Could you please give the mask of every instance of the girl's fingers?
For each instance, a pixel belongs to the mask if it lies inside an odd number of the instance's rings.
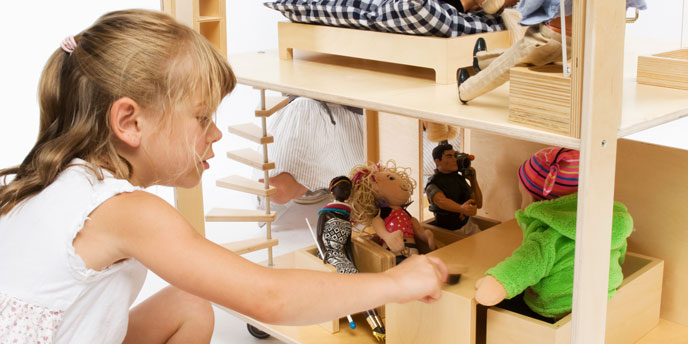
[[[430,256],[426,256],[434,266],[436,275],[440,281],[445,282],[447,278],[448,274],[448,269],[445,263],[438,257]]]

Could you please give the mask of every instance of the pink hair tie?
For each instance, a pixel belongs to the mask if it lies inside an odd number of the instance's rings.
[[[74,50],[77,46],[77,44],[74,38],[74,36],[67,36],[61,43],[61,48],[66,52],[71,55]]]

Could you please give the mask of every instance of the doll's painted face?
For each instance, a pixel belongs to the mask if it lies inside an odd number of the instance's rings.
[[[406,180],[394,172],[389,172],[383,171],[375,174],[375,181],[373,184],[373,188],[375,193],[376,199],[385,199],[390,206],[400,206],[406,204],[412,194],[413,186]]]
[[[458,171],[458,166],[456,156],[456,152],[452,149],[448,149],[443,152],[441,160],[435,159],[435,162],[438,170],[442,173],[450,173]]]

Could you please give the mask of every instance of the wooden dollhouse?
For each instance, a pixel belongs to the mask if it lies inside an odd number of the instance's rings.
[[[530,124],[511,120],[513,92],[507,84],[463,106],[458,100],[455,82],[444,83],[447,71],[417,62],[391,61],[385,56],[371,51],[376,45],[348,55],[344,50],[328,51],[332,36],[342,32],[311,25],[312,29],[324,31],[326,36],[304,42],[292,39],[277,52],[257,52],[229,57],[240,84],[364,108],[367,126],[366,151],[368,161],[395,159],[399,165],[411,167],[418,180],[422,173],[422,120],[451,124],[464,128],[464,149],[476,155],[476,166],[486,202],[480,214],[504,223],[433,252],[449,263],[460,263],[469,267],[458,285],[444,287],[441,301],[428,305],[417,302],[386,305],[387,343],[538,343],[658,343],[679,342],[688,338],[688,296],[681,292],[688,284],[684,272],[688,258],[688,231],[682,230],[688,221],[683,200],[688,199],[688,151],[625,140],[621,137],[688,115],[688,95],[686,91],[641,84],[623,76],[625,19],[623,0],[591,1],[574,1],[572,75],[568,78],[558,78],[556,91],[563,94],[566,106],[557,110],[565,120],[557,130],[534,122]],[[535,151],[549,144],[581,150],[581,161],[573,313],[551,326],[496,308],[485,309],[474,302],[474,284],[485,270],[509,255],[522,239],[520,231],[512,219],[519,200],[515,175],[516,167]],[[606,298],[612,199],[625,203],[634,217],[636,230],[629,239],[629,253],[624,269],[624,282],[610,302]],[[318,326],[294,327],[267,325],[234,313],[260,329],[288,343],[375,343],[375,339],[364,331],[354,332],[344,328],[334,335]],[[525,87],[552,74],[548,71],[518,70]],[[409,211],[421,220],[426,219],[420,187]],[[276,267],[296,266],[296,253],[274,258]],[[397,46],[404,46],[403,37],[383,33],[378,39],[399,39]],[[280,29],[298,27],[289,23],[280,25]],[[472,45],[476,36],[463,37]]]

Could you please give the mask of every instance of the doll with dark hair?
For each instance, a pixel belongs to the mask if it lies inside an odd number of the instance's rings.
[[[332,265],[337,268],[338,273],[359,273],[354,264],[351,251],[351,240],[352,226],[350,220],[350,206],[345,202],[350,197],[352,185],[348,177],[344,176],[334,177],[330,183],[329,189],[335,200],[318,211],[317,238],[319,246],[322,248],[324,256],[323,261]]]
[[[332,179],[329,185],[329,191],[335,200],[318,211],[317,238],[318,244],[322,249],[324,256],[322,258],[324,263],[328,263],[336,267],[338,273],[346,274],[357,273],[359,272],[353,262],[353,257],[351,247],[351,236],[353,227],[350,221],[350,216],[351,208],[346,202],[351,194],[352,186],[351,180],[345,176],[339,176]],[[365,311],[366,320],[371,328],[376,339],[380,341],[384,342],[385,338],[385,328],[375,309]]]

